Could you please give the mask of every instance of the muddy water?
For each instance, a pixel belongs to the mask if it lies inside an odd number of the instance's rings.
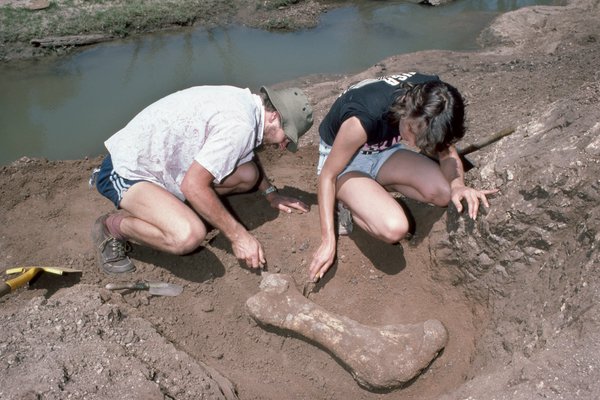
[[[235,26],[210,30],[196,29],[170,34],[158,34],[95,46],[57,61],[50,62],[0,66],[0,166],[24,156],[57,159],[75,159],[104,153],[103,141],[122,126],[143,107],[166,94],[190,86],[204,84],[229,84],[257,89],[261,84],[271,84],[314,73],[352,73],[366,68],[387,56],[427,49],[469,50],[477,48],[476,35],[499,13],[534,4],[557,4],[561,2],[525,0],[501,1],[460,0],[443,7],[427,7],[404,1],[375,2],[364,0],[355,2],[355,6],[336,9],[323,15],[319,26],[314,29],[291,33],[275,33]]]

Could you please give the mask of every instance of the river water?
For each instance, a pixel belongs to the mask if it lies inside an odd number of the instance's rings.
[[[190,86],[208,84],[229,84],[257,90],[262,84],[272,84],[311,74],[348,73],[358,72],[391,55],[430,49],[459,50],[475,50],[477,34],[495,17],[503,12],[530,5],[562,3],[557,1],[511,0],[459,0],[443,7],[427,7],[404,1],[385,1],[361,0],[350,6],[332,10],[324,14],[317,28],[289,33],[276,33],[236,26],[208,30],[197,28],[175,33],[162,33],[97,45],[53,62],[37,62],[0,65],[0,165],[5,165],[23,156],[53,159],[76,159],[105,153],[103,141],[123,126],[145,106],[165,95]]]

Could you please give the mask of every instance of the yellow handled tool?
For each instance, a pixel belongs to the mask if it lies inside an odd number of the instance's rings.
[[[62,275],[66,273],[83,272],[79,270],[69,268],[49,267],[43,267],[36,266],[32,267],[19,267],[6,270],[6,274],[13,274],[22,273],[16,277],[0,283],[0,297],[5,295],[16,289],[25,285],[41,272],[48,272],[53,274]]]

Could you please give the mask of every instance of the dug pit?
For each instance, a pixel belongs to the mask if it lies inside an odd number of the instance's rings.
[[[330,353],[345,366],[360,385],[372,390],[392,390],[403,386],[421,373],[447,344],[448,334],[443,324],[437,320],[430,320],[417,324],[402,324],[378,326],[368,326],[343,316],[333,314],[308,299],[300,292],[291,276],[283,274],[272,274],[265,272],[260,285],[261,292],[248,299],[246,306],[251,316],[258,322],[268,327],[281,329],[300,336],[316,343]]]

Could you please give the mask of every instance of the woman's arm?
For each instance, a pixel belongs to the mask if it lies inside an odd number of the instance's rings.
[[[451,189],[451,200],[459,212],[462,212],[463,208],[461,201],[464,199],[467,203],[469,216],[474,220],[477,217],[480,200],[486,208],[490,208],[486,195],[498,192],[498,189],[486,190],[477,190],[466,186],[464,182],[464,171],[463,166],[455,146],[450,146],[449,148],[439,153],[440,168],[448,181]]]
[[[334,262],[336,247],[336,241],[334,219],[337,177],[344,169],[359,149],[367,141],[367,135],[362,125],[357,117],[351,117],[342,124],[337,134],[330,153],[318,178],[318,198],[321,235],[321,245],[314,255],[309,272],[309,277],[313,282],[321,278]]]

